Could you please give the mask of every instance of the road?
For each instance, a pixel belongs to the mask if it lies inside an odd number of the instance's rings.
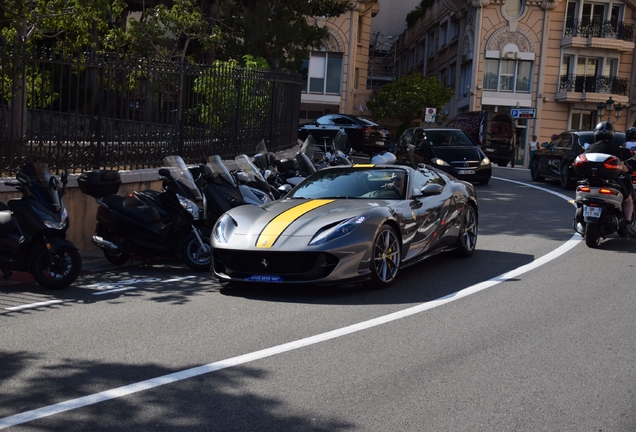
[[[635,383],[636,323],[636,291],[631,279],[636,241],[612,236],[597,250],[588,249],[571,230],[573,191],[563,191],[555,184],[531,184],[527,170],[496,168],[490,185],[477,187],[480,209],[480,233],[475,254],[467,259],[439,256],[402,271],[394,287],[372,291],[359,286],[336,288],[297,287],[234,289],[221,287],[206,274],[193,275],[184,267],[164,260],[83,275],[70,289],[52,293],[30,283],[0,286],[0,426],[13,431],[497,431],[636,431]],[[43,306],[22,308],[26,305],[52,301]]]

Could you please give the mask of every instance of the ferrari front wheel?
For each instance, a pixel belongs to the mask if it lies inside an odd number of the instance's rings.
[[[401,247],[399,238],[394,229],[387,225],[383,225],[378,232],[374,240],[373,247],[373,252],[371,268],[371,283],[374,288],[385,288],[391,285],[396,278],[399,268],[401,256]]]
[[[474,207],[470,204],[466,204],[461,216],[459,233],[456,244],[456,254],[463,257],[469,257],[474,251],[476,246],[478,231],[478,227],[477,214]]]

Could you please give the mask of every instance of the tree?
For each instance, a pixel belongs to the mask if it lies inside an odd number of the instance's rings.
[[[398,136],[411,125],[412,121],[419,118],[424,118],[426,107],[435,108],[439,111],[453,96],[453,90],[443,84],[435,77],[425,77],[417,72],[401,77],[395,81],[382,87],[367,104],[373,112],[373,119],[393,119],[402,122],[398,128]]]
[[[328,30],[308,23],[307,17],[328,17],[337,16],[351,9],[348,0],[215,0],[218,12],[217,18],[222,30],[222,42],[216,50],[216,57],[224,60],[240,58],[245,54],[266,59],[270,67],[298,70],[301,62],[306,57],[311,48],[319,48],[329,36]]]

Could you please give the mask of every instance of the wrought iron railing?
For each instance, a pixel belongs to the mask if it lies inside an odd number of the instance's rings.
[[[564,38],[573,37],[579,37],[588,38],[592,37],[601,38],[609,38],[631,42],[634,35],[634,25],[621,22],[594,20],[577,20],[571,23],[566,23]]]
[[[96,168],[130,170],[161,166],[165,155],[180,154],[189,163],[197,163],[204,157],[217,154],[223,157],[232,157],[242,153],[253,154],[257,143],[263,138],[271,151],[289,148],[296,144],[301,88],[300,74],[219,66],[170,63],[120,54],[84,55],[67,58],[48,51],[40,51],[29,54],[12,51],[0,45],[0,175],[12,175],[26,160],[45,161],[55,173],[65,168],[74,173]]]
[[[629,79],[620,78],[613,76],[578,75],[570,74],[560,76],[559,92],[599,93],[603,93],[619,95],[628,95]]]

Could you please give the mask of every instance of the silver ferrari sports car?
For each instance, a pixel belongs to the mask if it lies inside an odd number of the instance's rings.
[[[475,191],[472,185],[426,165],[416,169],[404,166],[360,164],[356,165],[326,168],[309,176],[280,200],[258,206],[246,205],[234,208],[223,214],[214,226],[212,237],[213,255],[213,273],[222,282],[341,284],[358,281],[368,281],[377,288],[387,287],[394,281],[400,269],[442,252],[453,251],[460,256],[471,256],[475,248],[478,232],[478,209]]]

